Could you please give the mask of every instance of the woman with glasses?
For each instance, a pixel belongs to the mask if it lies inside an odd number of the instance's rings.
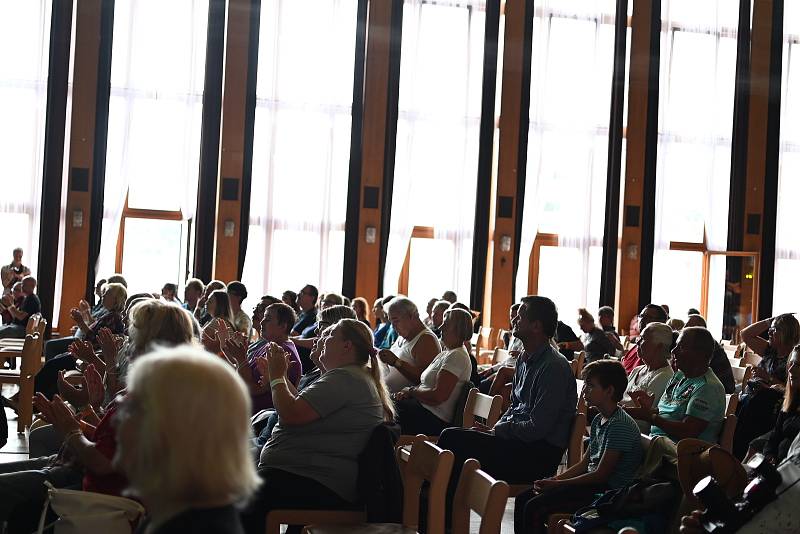
[[[800,322],[791,314],[785,314],[757,322],[742,330],[741,334],[743,342],[763,359],[753,370],[753,379],[744,385],[737,411],[738,421],[734,435],[733,452],[740,460],[746,455],[750,442],[774,428],[776,414],[783,397],[787,376],[787,364],[793,348],[800,340]],[[767,334],[767,340],[762,336]]]
[[[112,464],[116,448],[113,423],[118,398],[103,407],[102,402],[105,395],[103,378],[92,366],[85,371],[84,391],[74,388],[59,378],[59,393],[50,401],[39,393],[33,401],[44,420],[52,425],[61,438],[63,444],[58,454],[0,465],[0,522],[10,520],[10,532],[30,532],[34,530],[47,494],[46,481],[59,488],[79,486],[88,491],[117,495],[126,487],[127,481]],[[148,298],[134,305],[128,315],[128,338],[124,349],[119,348],[110,330],[102,329],[98,335],[105,367],[105,386],[113,394],[125,386],[128,364],[146,356],[155,346],[164,347],[195,343],[193,327],[194,321],[189,312],[180,307]],[[173,397],[179,406],[183,406],[181,397]],[[77,414],[68,406],[66,402],[75,407]]]
[[[288,373],[288,378],[295,387],[298,383],[303,373],[301,361],[294,343],[289,337],[292,328],[296,321],[296,316],[293,309],[284,303],[280,302],[272,304],[266,308],[259,327],[261,341],[254,343],[255,349],[248,351],[248,340],[246,335],[238,332],[226,332],[221,335],[219,341],[224,356],[235,365],[240,376],[247,385],[251,395],[253,413],[274,407],[268,382],[264,381],[255,364],[257,358],[264,356],[267,352],[270,343],[275,343],[285,351],[290,361]]]

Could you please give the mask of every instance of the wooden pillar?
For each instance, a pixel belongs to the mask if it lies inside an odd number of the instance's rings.
[[[251,0],[229,0],[226,35],[227,41],[223,94],[222,99],[221,141],[217,193],[213,278],[227,282],[237,279],[239,275],[239,250],[241,226],[242,192],[242,182],[244,174],[245,131],[248,79],[248,70],[250,50]]]
[[[530,78],[531,66],[531,39],[533,15],[533,2],[529,0],[508,0],[505,5],[505,24],[502,75],[502,90],[500,107],[498,162],[497,173],[491,188],[492,201],[489,210],[489,239],[482,325],[497,328],[508,328],[508,312],[513,300],[517,261],[527,261],[529,251],[520,251],[519,239],[521,232],[525,175],[527,160],[527,138],[529,123]],[[512,246],[505,251],[501,247],[509,238]]]
[[[778,173],[778,154],[783,21],[783,0],[754,0],[752,23],[750,100],[749,109],[745,208],[743,248],[747,251],[760,253],[760,278],[757,313],[759,318],[769,317],[772,313]]]
[[[616,285],[617,297],[616,322],[625,331],[630,320],[650,298],[653,258],[656,152],[658,120],[658,87],[660,20],[661,0],[638,0],[633,5],[627,129],[627,139],[623,218],[619,264],[619,278]]]
[[[393,152],[394,144],[389,138],[395,135],[397,100],[391,89],[392,79],[399,67],[399,56],[393,57],[392,45],[400,46],[395,34],[393,40],[393,24],[397,25],[397,17],[402,15],[402,0],[371,0],[368,9],[364,89],[361,179],[359,196],[358,235],[355,287],[355,296],[362,296],[371,302],[382,293],[381,282],[381,264],[382,248],[384,256],[388,234],[385,227],[388,213],[384,214],[391,201],[391,183],[387,191],[387,167],[393,167],[394,156]],[[399,4],[400,10],[395,8]]]
[[[71,326],[69,312],[86,294],[87,264],[92,203],[93,161],[95,141],[98,65],[101,37],[101,0],[77,0],[75,50],[74,59],[68,188],[66,203],[66,216],[64,266],[60,312],[62,334]]]

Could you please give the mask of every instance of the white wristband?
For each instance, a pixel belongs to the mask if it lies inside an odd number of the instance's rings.
[[[281,377],[282,378],[277,378],[270,381],[270,389],[274,389],[276,386],[281,384],[286,385],[286,381],[285,378]]]

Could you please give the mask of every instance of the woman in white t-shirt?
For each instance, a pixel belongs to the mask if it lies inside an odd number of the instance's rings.
[[[437,435],[444,429],[453,425],[454,412],[465,383],[469,380],[472,368],[470,358],[464,346],[464,342],[470,339],[472,334],[472,318],[468,312],[460,309],[451,309],[446,312],[442,330],[442,343],[445,348],[422,373],[419,386],[407,387],[398,392],[394,396],[398,422],[401,427],[402,434],[414,434]]]
[[[673,340],[673,330],[664,323],[654,322],[647,325],[637,341],[639,355],[644,364],[633,369],[628,377],[628,385],[620,405],[625,406],[637,406],[635,396],[640,392],[645,392],[654,398],[652,405],[656,407],[674,373],[669,363],[670,353]],[[642,433],[650,433],[650,424],[644,421],[636,420]]]

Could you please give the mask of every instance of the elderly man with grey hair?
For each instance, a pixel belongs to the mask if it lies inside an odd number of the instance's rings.
[[[395,393],[406,387],[418,385],[422,374],[441,351],[441,345],[436,335],[428,328],[421,321],[417,307],[411,300],[403,296],[397,296],[385,305],[389,321],[399,336],[390,349],[382,349],[378,354],[382,363],[381,368],[386,385],[390,392]]]

